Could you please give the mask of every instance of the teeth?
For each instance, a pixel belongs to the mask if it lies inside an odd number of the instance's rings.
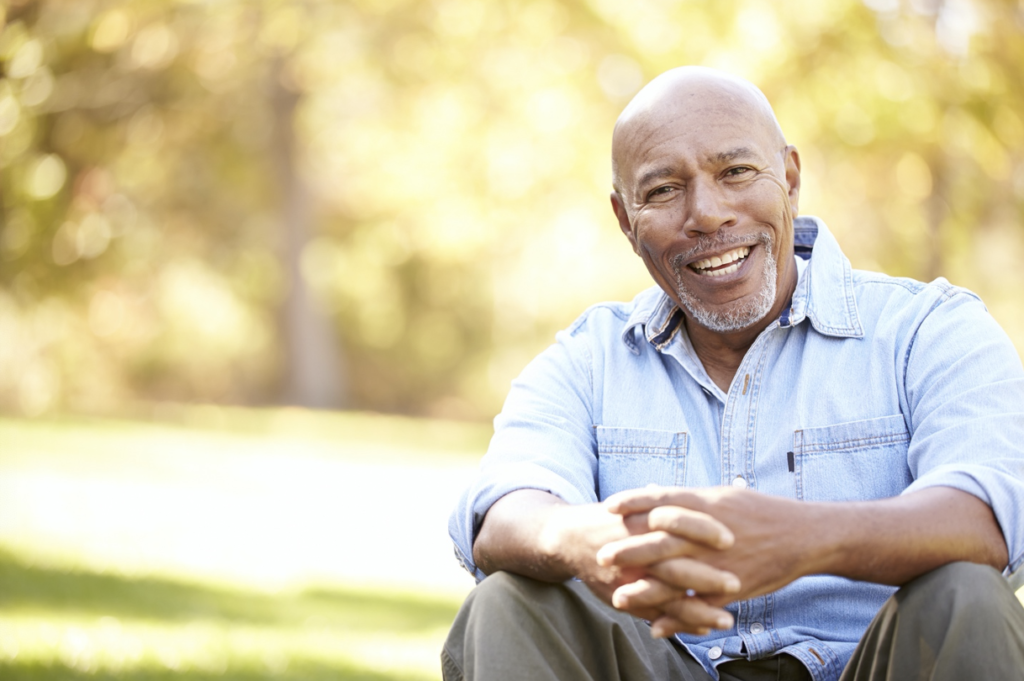
[[[736,271],[740,264],[738,261],[746,257],[750,251],[750,247],[739,247],[720,256],[715,256],[692,263],[691,267],[701,273],[710,276],[721,276]],[[715,267],[719,267],[725,263],[733,263],[730,265],[721,269],[710,271],[705,271]]]
[[[737,263],[724,268],[720,270],[716,270],[705,273],[709,276],[715,277],[722,276],[729,273],[733,272],[739,269],[739,264]]]

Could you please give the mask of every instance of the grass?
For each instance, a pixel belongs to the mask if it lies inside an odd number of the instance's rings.
[[[108,574],[33,566],[6,552],[1,552],[0,567],[0,679],[101,678],[171,679],[176,678],[381,679],[432,679],[440,640],[456,614],[458,604],[450,599],[436,599],[420,594],[375,593],[363,590],[309,589],[283,594],[268,594],[158,578],[129,578]]]
[[[448,508],[486,443],[486,429],[460,424],[353,414],[318,414],[295,411],[164,408],[155,420],[123,421],[70,418],[29,421],[0,418],[0,680],[160,679],[390,681],[437,681],[440,677],[438,655],[446,633],[471,582],[456,568],[443,530]]]
[[[155,421],[119,421],[73,418],[36,421],[0,419],[0,679],[301,679],[425,681],[440,679],[439,649],[468,585],[461,581],[444,537],[444,510],[453,500],[428,494],[418,499],[412,482],[445,479],[472,469],[485,441],[485,430],[476,426],[365,415],[179,408]],[[383,568],[405,559],[424,580],[420,585],[395,582]],[[366,520],[374,515],[390,528],[411,512],[415,521],[397,534],[367,531]],[[379,490],[410,489],[404,501],[373,511]],[[366,574],[385,574],[374,583]]]

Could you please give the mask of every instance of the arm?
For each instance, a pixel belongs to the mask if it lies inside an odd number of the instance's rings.
[[[610,512],[603,504],[570,505],[553,495],[537,490],[518,490],[501,498],[488,511],[473,549],[474,562],[486,573],[505,570],[543,581],[559,582],[576,576],[608,603],[616,587],[643,577],[645,571],[641,568],[599,565],[595,557],[599,549],[610,542],[647,532],[647,513],[623,515]],[[692,513],[688,515],[690,539],[711,547],[724,547],[731,544],[732,535],[722,524],[701,513]],[[733,576],[704,564],[698,564],[688,578],[703,592],[721,594],[726,602],[732,599],[724,596],[740,587],[738,580]],[[723,616],[732,620],[727,611],[700,603],[693,608],[695,625],[706,628],[721,625]],[[656,620],[662,613],[654,608],[638,608],[629,611],[636,616]]]
[[[720,558],[741,577],[743,598],[773,590],[805,574],[828,573],[859,580],[898,584],[950,561],[965,560],[1016,570],[1024,561],[1024,471],[1024,373],[1012,344],[973,294],[938,284],[926,294],[940,293],[932,304],[909,310],[910,318],[892,321],[908,327],[904,342],[893,352],[899,384],[900,409],[912,434],[906,462],[915,480],[899,497],[853,502],[803,503],[734,490],[695,490],[681,504],[707,510],[735,532],[737,544],[728,556],[706,557],[710,565]],[[672,566],[684,559],[702,559],[668,534],[660,535],[662,556],[676,551],[677,558],[648,570],[677,588],[672,592],[635,585],[621,587],[615,597],[631,604],[678,598],[682,583],[672,578]],[[651,512],[652,539],[659,536],[656,528],[671,529],[669,516],[662,526]],[[615,546],[601,553],[601,561],[618,564]],[[647,511],[651,506],[640,503],[635,506]]]
[[[732,548],[710,553],[677,536],[687,519],[672,512],[650,513],[651,534],[623,539],[606,546],[599,554],[601,564],[623,568],[644,567],[661,582],[657,585],[637,584],[623,586],[615,594],[616,601],[630,608],[662,608],[671,618],[682,591],[689,586],[682,577],[686,564],[700,561],[736,574],[743,584],[736,598],[747,599],[779,589],[798,578],[809,574],[831,574],[858,580],[897,585],[947,563],[961,560],[987,564],[1002,570],[1008,561],[1006,543],[990,507],[978,498],[953,488],[935,487],[889,499],[860,502],[808,503],[729,488],[690,490],[671,488],[625,492],[606,501],[609,510],[625,514],[647,512],[666,505],[703,511],[722,521],[737,537]],[[684,621],[661,622],[674,631],[693,631]],[[725,597],[714,596],[707,599],[711,605],[724,605]]]

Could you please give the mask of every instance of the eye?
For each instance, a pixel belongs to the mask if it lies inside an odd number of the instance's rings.
[[[661,186],[648,193],[647,198],[648,201],[655,200],[663,200],[667,198],[676,191],[676,188],[672,186]]]
[[[725,174],[727,178],[740,178],[754,171],[753,169],[747,166],[737,166],[726,170]]]

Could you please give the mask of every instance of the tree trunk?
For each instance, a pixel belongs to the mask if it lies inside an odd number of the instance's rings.
[[[309,192],[296,168],[296,143],[294,115],[300,96],[283,85],[283,60],[278,60],[274,65],[270,87],[273,113],[272,160],[276,170],[280,194],[281,255],[287,289],[281,316],[286,358],[282,400],[288,404],[313,408],[338,408],[344,406],[347,391],[339,347],[330,322],[316,305],[301,270],[301,255],[309,239],[311,214]]]

